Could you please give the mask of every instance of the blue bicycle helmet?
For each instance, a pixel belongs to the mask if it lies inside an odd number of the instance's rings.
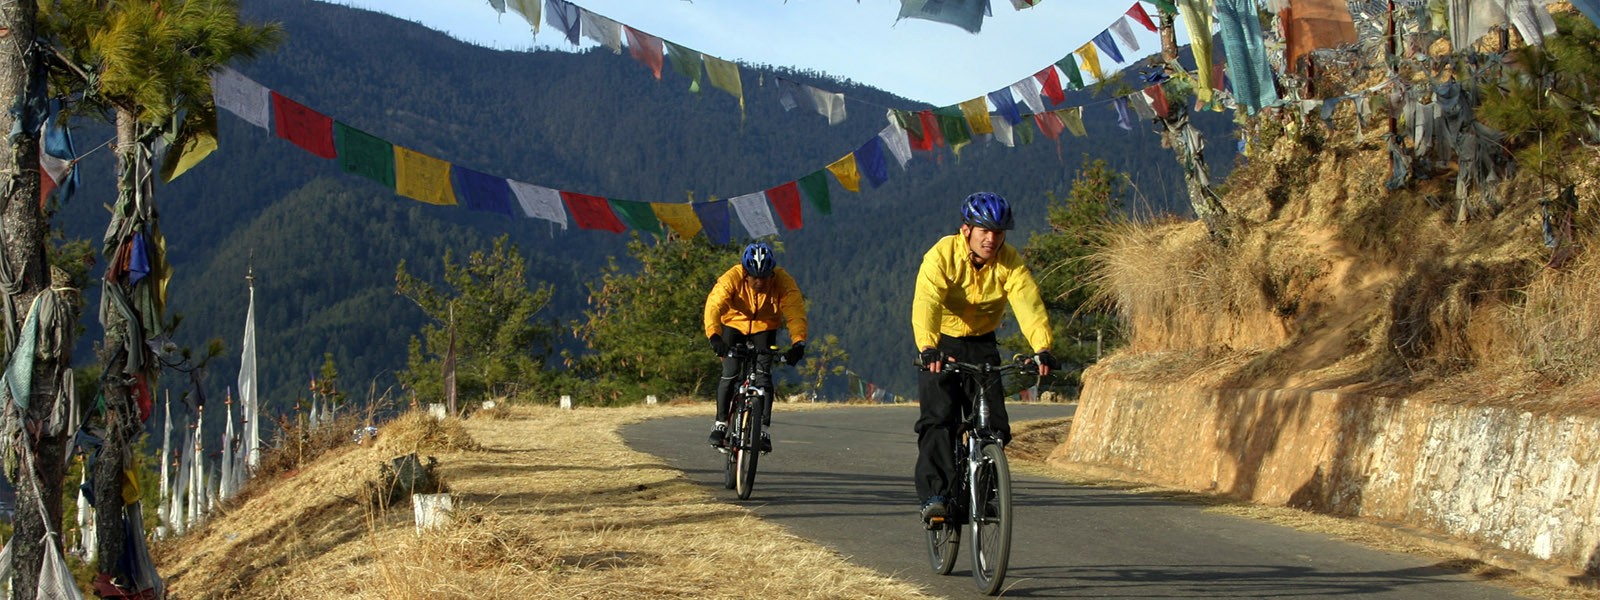
[[[748,245],[744,250],[741,263],[747,276],[758,278],[765,278],[773,275],[776,264],[774,253],[771,247],[763,242],[756,242]]]
[[[986,229],[1000,231],[1013,229],[1014,225],[1014,219],[1008,203],[1002,196],[991,192],[978,192],[968,196],[965,200],[963,206],[963,220],[965,224]]]

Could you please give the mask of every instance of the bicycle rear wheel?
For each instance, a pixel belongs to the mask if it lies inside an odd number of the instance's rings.
[[[995,595],[1000,591],[1005,575],[1009,557],[1012,523],[1011,482],[1008,465],[1002,446],[998,444],[985,444],[982,449],[982,455],[972,483],[978,505],[972,509],[972,538],[971,542],[974,580],[978,588],[987,595]]]
[[[761,407],[754,405],[747,399],[745,403],[745,409],[740,417],[740,430],[737,440],[737,474],[736,489],[739,499],[744,500],[749,498],[752,492],[760,453]]]

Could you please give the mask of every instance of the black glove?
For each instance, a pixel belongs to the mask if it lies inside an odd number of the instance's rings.
[[[804,357],[806,344],[803,342],[797,342],[791,346],[791,348],[784,353],[783,358],[784,362],[790,365],[797,365]]]
[[[1047,368],[1051,370],[1055,370],[1059,368],[1059,363],[1048,350],[1042,350],[1035,354],[1033,361],[1039,365]]]
[[[718,357],[726,357],[729,351],[729,347],[720,334],[714,334],[708,339],[714,352]]]
[[[944,361],[945,355],[936,348],[930,348],[919,352],[919,362],[925,369],[930,365]]]

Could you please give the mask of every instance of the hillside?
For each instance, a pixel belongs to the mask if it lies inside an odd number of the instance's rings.
[[[848,153],[883,127],[883,107],[925,108],[857,84],[745,65],[746,114],[722,91],[686,92],[687,81],[669,70],[658,83],[633,59],[601,50],[580,53],[489,51],[385,15],[302,0],[252,0],[241,5],[248,19],[282,22],[288,37],[280,49],[236,68],[259,83],[343,122],[401,144],[484,172],[562,189],[651,202],[729,196],[755,191],[803,176]],[[429,206],[394,194],[225,113],[220,118],[220,149],[194,171],[156,190],[174,272],[168,312],[185,317],[176,338],[190,347],[220,337],[229,351],[209,364],[206,394],[216,398],[234,381],[246,302],[245,273],[255,270],[261,390],[273,410],[286,410],[329,353],[339,369],[347,392],[359,396],[388,389],[424,316],[393,293],[394,269],[401,259],[422,276],[436,276],[446,248],[461,256],[506,233],[529,261],[529,280],[552,283],[558,295],[548,317],[561,324],[580,319],[591,277],[609,257],[621,256],[628,235],[553,229],[541,221],[500,219],[454,207]],[[1020,204],[1022,233],[1042,229],[1047,193],[1062,197],[1081,157],[1104,158],[1133,177],[1139,211],[1183,213],[1178,168],[1155,134],[1122,131],[1103,104],[1086,118],[1089,136],[1011,148],[976,143],[955,156],[947,148],[917,158],[880,188],[849,194],[834,184],[833,215],[807,214],[805,229],[785,233],[782,260],[799,278],[810,299],[814,331],[840,335],[858,373],[882,385],[908,393],[912,376],[901,359],[911,346],[905,322],[913,263],[931,241],[953,227],[955,201],[977,188],[1000,190]],[[59,216],[69,236],[98,240],[103,230],[110,169],[103,151],[84,162],[85,187]],[[849,120],[831,128],[818,115],[782,111],[774,78],[779,75],[843,92],[851,100]],[[1216,139],[1225,139],[1229,117],[1214,113],[1202,123]],[[91,323],[76,355],[86,364],[99,330]],[[1225,143],[1210,161],[1219,176],[1233,164]],[[86,125],[80,146],[106,139]],[[173,376],[165,382],[181,394],[188,384]]]

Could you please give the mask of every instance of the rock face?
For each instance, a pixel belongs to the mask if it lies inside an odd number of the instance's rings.
[[[1156,383],[1122,379],[1095,368],[1089,370],[1068,440],[1054,450],[1049,462],[1097,468],[1124,478],[1344,516],[1357,516],[1404,525],[1541,560],[1554,570],[1600,574],[1600,418],[1543,414],[1505,407],[1443,403],[1314,390],[1202,389],[1180,383]]]

